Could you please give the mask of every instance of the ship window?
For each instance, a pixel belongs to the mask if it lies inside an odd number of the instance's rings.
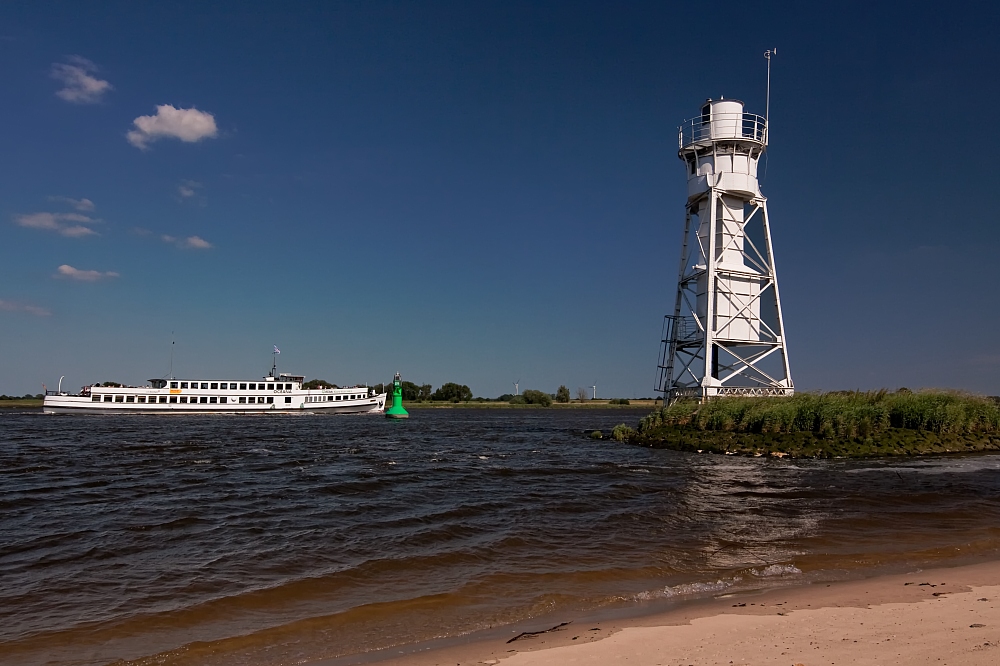
[[[270,382],[267,386],[268,390],[275,390],[276,386],[275,384],[271,383]]]
[[[141,403],[145,403],[146,401],[146,396],[138,396],[138,402]]]
[[[211,385],[211,389],[218,389],[218,383],[212,383]]]
[[[290,396],[286,396],[285,398],[285,402],[286,404],[290,404],[291,402],[291,398]]]
[[[240,387],[239,390],[247,390],[247,385],[244,383],[240,383]]]
[[[180,402],[183,403],[187,403],[187,401],[188,401],[186,396],[181,396],[180,398]]]
[[[274,400],[273,396],[268,396],[267,399],[267,403],[269,404],[273,404]]]
[[[227,403],[227,397],[223,396],[219,398],[219,402],[224,404]]]
[[[92,396],[92,401],[95,402],[100,402],[101,400],[101,395],[96,395],[96,394]]]
[[[177,403],[177,396],[171,396],[169,400],[170,403]]]
[[[249,383],[249,390],[256,390],[257,386],[255,383],[251,383],[250,385]]]
[[[134,403],[135,401],[135,396],[127,396],[125,401],[129,403]]]
[[[159,403],[166,403],[167,401],[167,396],[159,396]]]
[[[179,388],[178,387],[178,382],[174,382],[176,381],[170,383],[170,388],[175,389]]]
[[[208,404],[208,397],[206,396],[202,396],[200,399],[200,403],[204,404]]]
[[[342,398],[342,396],[338,395],[336,397],[337,402],[338,400],[339,402]]]
[[[180,388],[185,389],[189,388],[188,387],[188,382],[181,382],[180,387]]]
[[[213,396],[211,398],[210,396],[209,403],[212,404],[216,404],[217,402],[217,397]]]
[[[209,388],[209,384],[206,382],[202,382],[200,388],[203,389],[207,390]]]
[[[245,404],[246,402],[246,398],[245,396],[241,396],[240,398],[239,396],[239,404]]]
[[[220,389],[224,390],[228,390],[228,388],[229,388],[227,383],[221,383],[220,385]],[[232,387],[235,389],[235,386]]]
[[[104,402],[111,402],[112,400],[112,396],[110,395],[105,395],[104,398]]]

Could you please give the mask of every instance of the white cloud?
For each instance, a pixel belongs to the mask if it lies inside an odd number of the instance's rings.
[[[199,189],[200,189],[204,186],[200,183],[192,180],[186,180],[181,182],[178,188],[178,194],[183,199],[188,199],[197,195]]]
[[[80,281],[87,281],[92,282],[108,278],[115,278],[119,277],[119,273],[110,271],[106,272],[102,272],[94,270],[81,270],[65,264],[58,267],[58,273],[53,277],[63,277]]]
[[[56,201],[66,203],[78,211],[91,212],[95,210],[95,204],[87,198],[75,199],[63,196],[54,196],[49,198],[50,201]]]
[[[156,115],[138,117],[133,121],[136,128],[127,132],[127,139],[133,146],[145,150],[151,142],[166,137],[173,137],[185,142],[196,142],[206,138],[215,138],[218,132],[214,117],[211,113],[201,111],[195,108],[185,109],[178,109],[171,105],[158,105]]]
[[[26,312],[33,315],[42,317],[51,315],[51,311],[45,308],[33,305],[4,300],[0,300],[0,311],[17,312]]]
[[[39,212],[15,216],[15,222],[20,226],[27,228],[54,231],[68,237],[80,237],[98,234],[90,226],[100,221],[79,213],[61,213]]]
[[[182,249],[209,249],[213,247],[212,244],[198,236],[192,236],[184,238],[179,238],[168,235],[162,235],[161,238],[164,242],[173,244]]]
[[[209,249],[213,247],[212,244],[198,236],[192,236],[183,240],[186,247],[196,249]]]
[[[114,88],[108,81],[97,78],[91,75],[99,70],[93,62],[79,56],[69,56],[69,63],[53,63],[50,75],[64,84],[63,88],[57,91],[56,95],[68,102],[82,104],[97,103],[105,93]]]
[[[98,233],[88,227],[78,225],[74,225],[72,226],[64,227],[60,229],[60,233],[65,236],[75,238],[87,236]]]

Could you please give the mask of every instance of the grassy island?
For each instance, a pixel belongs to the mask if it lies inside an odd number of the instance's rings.
[[[41,408],[43,404],[43,400],[40,398],[12,398],[0,397],[0,409],[7,408],[15,409],[36,408]]]
[[[612,437],[617,440],[656,448],[741,455],[770,455],[780,457],[872,457],[1000,450],[1000,399],[954,392],[934,391],[913,392],[902,389],[895,392],[886,391],[814,393],[772,398],[720,398],[703,404],[693,401],[681,401],[653,412],[639,422],[637,430],[623,424],[615,428]]]

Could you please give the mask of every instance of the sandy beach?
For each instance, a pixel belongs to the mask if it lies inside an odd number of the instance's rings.
[[[668,612],[620,621],[591,622],[574,620],[561,628],[520,638],[508,644],[507,639],[488,640],[385,659],[381,663],[403,666],[471,666],[478,663],[523,666],[629,664],[643,666],[728,666],[732,664],[811,666],[835,664],[983,665],[1000,663],[1000,561],[959,567],[932,569],[846,582],[802,586],[684,603]],[[519,627],[516,632],[550,630],[551,626]]]

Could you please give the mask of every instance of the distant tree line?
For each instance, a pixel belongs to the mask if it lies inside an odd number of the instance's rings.
[[[21,396],[9,396],[5,394],[0,395],[0,401],[27,400],[40,400],[44,399],[44,394],[32,394],[28,393]]]
[[[507,402],[511,404],[521,404],[549,406],[553,403],[571,403],[571,391],[564,385],[559,386],[555,393],[547,393],[532,389],[526,389],[518,395],[504,394],[494,398],[475,397],[472,391],[467,385],[450,382],[444,384],[435,390],[431,384],[418,384],[401,380],[402,400],[409,402]],[[322,379],[315,379],[304,383],[303,389],[340,388]],[[392,383],[379,383],[372,387],[375,393],[392,393]],[[583,401],[589,399],[585,389],[578,389],[578,400]],[[629,401],[625,399],[610,400],[610,404],[628,405]]]
[[[341,387],[321,379],[314,379],[302,384],[302,388],[307,390],[328,389],[336,389]]]

